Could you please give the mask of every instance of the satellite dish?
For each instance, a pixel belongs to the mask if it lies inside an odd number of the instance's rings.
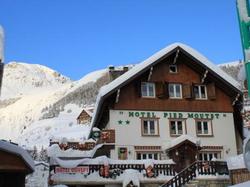
[[[248,136],[244,141],[244,147],[243,154],[245,165],[249,172],[250,170],[250,136]]]

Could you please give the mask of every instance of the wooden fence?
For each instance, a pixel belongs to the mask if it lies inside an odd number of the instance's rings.
[[[242,169],[230,170],[230,177],[232,184],[236,184],[245,182],[250,180],[250,172],[245,168]]]

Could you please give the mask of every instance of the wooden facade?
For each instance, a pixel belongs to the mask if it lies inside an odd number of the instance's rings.
[[[198,157],[199,150],[201,149],[200,147],[193,143],[188,140],[186,140],[184,141],[168,150],[167,149],[169,157],[172,158],[175,163],[176,163],[175,168],[176,171],[179,172],[184,168],[188,167],[190,165],[195,162],[197,157]]]
[[[89,124],[91,121],[93,112],[93,108],[84,108],[77,118],[77,123],[80,124]]]
[[[233,184],[237,184],[245,182],[250,180],[250,172],[245,168],[241,169],[230,170],[230,176],[232,185]]]
[[[223,89],[218,82],[218,80],[216,80],[212,77],[207,76],[205,83],[207,86],[208,100],[200,100],[194,99],[193,95],[192,90],[193,85],[200,84],[204,84],[200,82],[204,72],[205,71],[199,72],[192,68],[188,58],[184,55],[180,55],[177,65],[178,67],[178,73],[169,73],[169,63],[173,60],[168,58],[157,64],[153,68],[152,75],[149,82],[153,82],[156,83],[156,98],[144,98],[140,96],[140,82],[147,82],[149,72],[146,72],[140,76],[130,83],[126,85],[120,89],[120,93],[119,102],[114,104],[113,109],[145,110],[164,111],[166,110],[172,111],[215,112],[233,112],[232,101],[232,96],[236,96],[238,94],[232,94],[229,89]],[[170,99],[167,92],[167,85],[170,83],[182,83],[183,99]]]
[[[25,185],[25,178],[26,176],[34,171],[34,167],[33,166],[34,164],[30,156],[22,148],[17,146],[17,145],[7,142],[3,141],[0,141],[0,186],[3,187],[24,187]]]

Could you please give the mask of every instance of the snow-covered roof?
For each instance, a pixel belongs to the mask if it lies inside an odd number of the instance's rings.
[[[47,149],[49,158],[50,157],[75,157],[88,158],[92,158],[97,150],[103,146],[103,144],[99,144],[95,146],[92,150],[80,151],[82,150],[75,150],[71,148],[66,150],[61,150],[58,144],[53,144]]]
[[[145,167],[146,169],[149,165],[153,166],[155,164],[175,164],[172,159],[166,160],[153,160],[149,159],[141,160],[114,160],[109,158],[105,156],[99,156],[101,157],[92,158],[94,159],[88,158],[78,159],[64,160],[60,158],[54,157],[51,161],[50,165],[57,164],[61,166],[61,167],[68,168],[74,168],[78,166],[79,165],[83,165],[100,164],[108,165],[111,164],[143,164]]]
[[[168,149],[170,149],[174,147],[187,140],[191,142],[196,145],[197,144],[198,144],[200,140],[199,139],[189,135],[182,135],[170,141],[170,145],[169,145]]]
[[[86,107],[88,108],[83,108],[81,112],[77,118],[78,119],[84,111],[85,112],[91,117],[92,117],[93,113],[94,107]]]
[[[16,155],[21,156],[25,162],[29,167],[32,171],[34,171],[35,165],[35,164],[33,160],[26,150],[25,150],[17,145],[3,140],[0,140],[0,150],[2,150],[6,152],[12,153]]]
[[[173,50],[179,47],[180,48],[188,53],[198,61],[202,64],[207,67],[208,70],[213,72],[217,74],[221,79],[225,81],[230,85],[240,92],[240,84],[217,66],[210,61],[204,56],[200,53],[189,46],[181,43],[174,43],[164,48],[147,59],[143,61],[127,72],[108,84],[102,87],[101,88],[97,97],[95,108],[92,118],[91,125],[92,127],[95,126],[98,114],[105,97],[106,97],[121,87],[127,82],[131,80],[135,77],[139,75],[143,70],[154,65],[158,60]]]

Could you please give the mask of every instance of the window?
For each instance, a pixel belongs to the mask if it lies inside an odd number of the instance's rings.
[[[172,98],[182,98],[182,93],[181,89],[182,91],[181,84],[169,84],[169,88],[168,86],[169,90],[169,97]]]
[[[197,135],[202,135],[200,136],[205,135],[212,135],[212,126],[211,121],[206,120],[205,122],[205,120],[203,121],[199,120],[201,121],[196,121],[196,125]]]
[[[207,97],[206,86],[204,85],[195,85],[193,88],[195,98],[198,99],[207,99]]]
[[[180,135],[184,134],[184,131],[183,120],[170,120],[170,135]]]
[[[141,85],[141,93],[142,97],[155,97],[155,85],[154,83],[142,82]]]
[[[219,158],[221,157],[220,152],[203,152],[199,153],[199,160],[204,161],[210,161],[214,158],[218,159]]]
[[[159,129],[158,120],[156,119],[143,119],[142,122],[142,135],[159,135],[159,132],[158,129],[159,131],[158,127]]]
[[[138,160],[149,159],[160,160],[160,153],[156,152],[137,152],[136,155],[136,159]]]
[[[177,73],[177,65],[169,65],[169,72],[172,73]]]

